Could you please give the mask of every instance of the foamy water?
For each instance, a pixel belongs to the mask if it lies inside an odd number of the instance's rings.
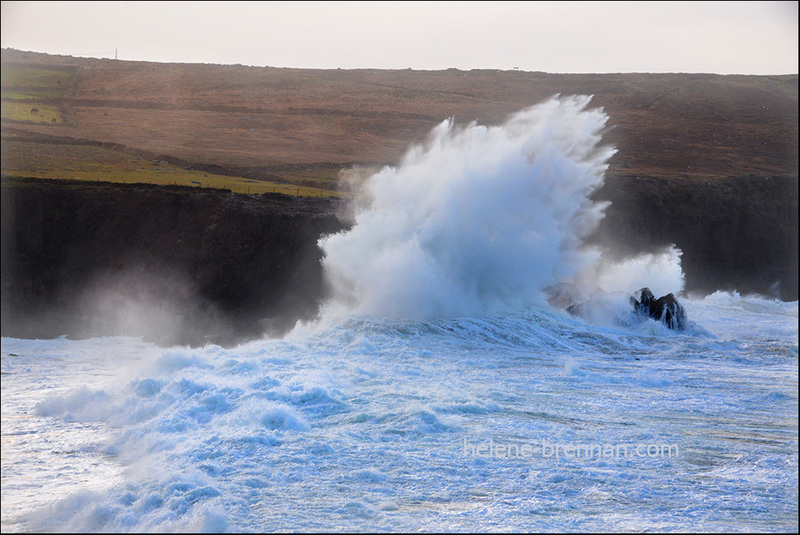
[[[608,119],[601,110],[588,110],[589,97],[568,97],[524,110],[499,127],[439,125],[426,144],[412,148],[398,167],[382,169],[366,182],[351,231],[323,239],[326,272],[335,291],[319,322],[300,326],[283,340],[256,340],[238,347],[162,348],[131,338],[28,340],[2,338],[2,531],[643,531],[789,531],[798,526],[798,304],[720,293],[701,299],[681,297],[691,325],[678,333],[653,320],[623,321],[628,293],[649,284],[658,295],[683,288],[679,249],[620,261],[583,246],[581,240],[602,218],[603,208],[586,200],[601,181],[612,149],[600,143]],[[542,291],[553,282],[571,282],[590,291],[599,286],[606,292],[585,320],[549,308]]]
[[[235,348],[163,349],[128,338],[36,341],[2,340],[2,531],[43,530],[72,531],[471,530],[790,530],[797,522],[797,305],[720,295],[704,301],[685,301],[691,319],[709,330],[676,334],[650,320],[638,326],[618,329],[593,327],[555,313],[533,310],[502,317],[470,317],[426,322],[355,320],[299,340],[254,342]],[[586,444],[618,447],[617,455],[566,456],[563,447]],[[514,448],[531,445],[531,456],[487,454],[488,443]]]
[[[587,111],[589,96],[551,99],[512,116],[502,126],[486,127],[474,123],[461,128],[446,120],[432,131],[426,144],[412,147],[398,167],[387,167],[371,177],[364,187],[362,204],[351,230],[323,239],[325,269],[336,293],[327,306],[327,315],[367,314],[376,317],[432,318],[485,313],[507,307],[541,303],[541,289],[548,284],[572,277],[594,259],[594,253],[580,249],[580,238],[592,230],[602,217],[602,208],[587,201],[588,194],[601,185],[607,159],[615,152],[613,148],[599,146],[607,118],[600,110]]]

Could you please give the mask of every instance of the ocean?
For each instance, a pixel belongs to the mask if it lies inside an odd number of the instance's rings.
[[[235,348],[162,348],[130,338],[2,340],[2,531],[469,531],[792,531],[798,524],[798,357],[797,304],[719,293],[704,299],[685,301],[688,316],[703,330],[676,333],[651,320],[633,328],[596,327],[550,312],[533,310],[502,317],[468,317],[437,321],[353,320],[299,340],[257,340]]]
[[[523,111],[496,127],[442,123],[423,144],[411,148],[401,164],[374,172],[362,183],[351,230],[323,238],[324,266],[332,292],[317,321],[299,325],[285,337],[253,340],[235,347],[161,347],[130,336],[41,340],[2,339],[2,531],[202,532],[331,531],[796,531],[798,524],[798,304],[724,291],[703,297],[684,295],[679,249],[672,247],[631,258],[611,258],[583,242],[603,216],[603,205],[587,200],[601,182],[614,148],[601,145],[607,117],[584,97],[557,97]],[[628,295],[646,285],[658,296],[673,291],[687,312],[688,327],[680,331],[631,313]],[[563,281],[586,297],[585,314],[578,318],[548,303],[545,287]]]

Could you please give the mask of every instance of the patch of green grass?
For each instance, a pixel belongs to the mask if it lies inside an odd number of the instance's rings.
[[[50,68],[46,66],[36,67],[5,64],[0,67],[2,78],[2,89],[37,96],[44,91],[53,98],[63,97],[75,77],[74,71],[69,70]]]
[[[9,101],[0,101],[0,116],[4,119],[18,121],[27,121],[44,124],[59,124],[63,123],[63,119],[60,108],[56,106],[40,104],[34,101],[25,102]]]
[[[2,74],[2,109],[0,117],[7,120],[34,122],[38,124],[63,124],[63,119],[61,111],[57,106],[44,102],[64,97],[74,78],[74,71],[40,66],[35,67],[10,64],[3,64],[1,68]],[[37,110],[34,114],[31,110]]]
[[[4,99],[15,100],[36,100],[41,97],[35,96],[31,94],[21,93],[3,90],[0,93],[0,98]]]
[[[95,162],[83,160],[68,160],[58,161],[50,159],[35,168],[24,166],[12,167],[4,163],[2,173],[6,176],[18,176],[48,179],[61,179],[134,184],[177,185],[201,188],[228,189],[235,193],[260,194],[272,192],[295,196],[318,197],[334,196],[338,192],[317,188],[253,180],[191,170],[132,157],[118,162]]]
[[[46,89],[26,89],[24,92],[17,89],[3,89],[0,93],[0,98],[8,100],[33,100],[37,101],[42,100],[54,100],[64,96],[58,91]]]

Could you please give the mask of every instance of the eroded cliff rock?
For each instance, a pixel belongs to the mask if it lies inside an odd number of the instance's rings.
[[[249,196],[217,191],[78,183],[62,184],[45,181],[15,181],[13,185],[4,180],[2,195],[2,336],[37,337],[127,334],[167,344],[231,343],[265,333],[279,334],[292,327],[297,320],[313,318],[324,293],[318,237],[342,229],[330,201],[277,195]]]

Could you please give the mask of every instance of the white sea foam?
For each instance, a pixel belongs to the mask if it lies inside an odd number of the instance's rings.
[[[543,303],[541,292],[547,284],[572,278],[597,259],[598,253],[584,248],[581,241],[600,222],[604,205],[589,202],[588,197],[601,184],[608,160],[616,150],[600,142],[608,117],[599,109],[589,109],[589,96],[555,97],[511,116],[503,125],[491,127],[474,124],[459,126],[449,119],[435,128],[425,144],[412,147],[397,167],[387,167],[372,175],[364,185],[352,229],[323,239],[320,244],[325,253],[324,266],[335,296],[325,309],[329,316],[369,315],[375,317],[405,317],[419,319],[484,314]]]
[[[252,341],[237,348],[161,349],[130,339],[113,339],[132,366],[114,375],[107,339],[34,341],[3,339],[3,530],[120,531],[416,530],[525,529],[557,530],[692,529],[699,513],[718,529],[789,529],[796,520],[797,462],[797,305],[731,295],[684,301],[698,321],[706,323],[713,335],[672,332],[653,322],[631,326],[594,326],[545,310],[429,321],[356,319],[291,342],[272,340]],[[625,457],[600,459],[464,457],[464,440],[469,444],[557,444],[675,444],[681,453],[673,458]],[[688,502],[697,510],[683,514]]]

